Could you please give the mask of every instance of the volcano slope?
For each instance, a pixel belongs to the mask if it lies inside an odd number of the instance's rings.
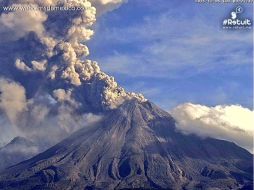
[[[184,189],[252,189],[252,164],[253,156],[247,151],[230,142],[208,138],[202,138],[192,135],[184,135],[176,130],[174,119],[167,113],[148,101],[142,103],[135,100],[130,100],[121,105],[119,108],[109,111],[100,122],[89,127],[83,128],[55,146],[31,159],[9,168],[2,173],[0,177],[0,189],[22,189],[26,190],[35,189],[51,189],[55,190],[72,189]]]

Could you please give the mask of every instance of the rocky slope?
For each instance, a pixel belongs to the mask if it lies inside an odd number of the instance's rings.
[[[227,189],[252,189],[252,162],[253,158],[252,154],[230,142],[208,138],[204,139],[191,135],[184,135],[176,131],[174,119],[166,112],[149,102],[140,102],[135,100],[131,100],[126,102],[118,108],[110,111],[105,115],[104,119],[96,124],[82,129],[55,146],[31,159],[21,163],[6,170],[0,175],[0,189],[78,189],[189,189],[208,189],[212,188]]]

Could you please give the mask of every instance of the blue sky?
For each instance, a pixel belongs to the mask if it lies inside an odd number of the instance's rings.
[[[163,0],[129,0],[128,3],[100,18],[96,26],[96,34],[89,43],[91,53],[90,58],[96,60],[105,72],[114,76],[120,85],[130,91],[139,92],[143,93],[146,97],[167,110],[172,108],[181,103],[190,102],[212,106],[220,104],[239,104],[245,107],[252,108],[252,65],[253,53],[252,40],[253,30],[246,30],[232,31],[226,30],[221,27],[223,19],[229,18],[231,12],[238,4],[200,4],[194,3],[194,0],[173,1]],[[244,9],[243,17],[252,18],[252,8],[250,4],[241,5]]]

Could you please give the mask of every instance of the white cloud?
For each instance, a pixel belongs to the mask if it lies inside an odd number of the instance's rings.
[[[253,148],[254,116],[254,111],[250,110],[239,105],[232,105],[224,106],[220,105],[213,107],[209,107],[202,105],[194,104],[190,103],[186,103],[178,106],[170,111],[172,115],[176,120],[178,129],[184,133],[189,134],[196,134],[202,137],[210,137],[229,141],[233,142],[246,149],[253,152]]]

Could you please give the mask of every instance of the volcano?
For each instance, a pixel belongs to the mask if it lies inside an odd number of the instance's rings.
[[[244,149],[230,142],[209,138],[203,138],[193,135],[185,135],[177,131],[174,120],[169,113],[162,110],[151,102],[140,102],[136,100],[129,100],[117,108],[109,111],[104,115],[103,119],[92,125],[81,129],[66,139],[44,152],[28,160],[9,168],[2,173],[0,177],[0,189],[78,189],[190,189],[252,189],[253,185],[252,174],[252,165],[253,155]]]

